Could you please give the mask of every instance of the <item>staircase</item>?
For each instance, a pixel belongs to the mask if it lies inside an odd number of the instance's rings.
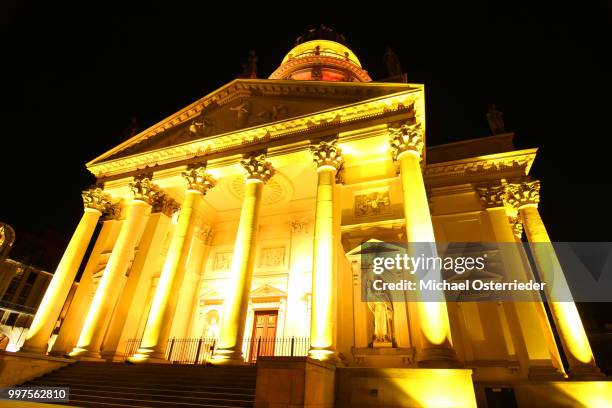
[[[255,394],[256,369],[254,366],[233,366],[217,367],[197,365],[151,364],[130,365],[125,363],[95,362],[81,361],[25,383],[23,386],[60,386],[69,387],[70,402],[64,405],[83,407],[253,407]]]

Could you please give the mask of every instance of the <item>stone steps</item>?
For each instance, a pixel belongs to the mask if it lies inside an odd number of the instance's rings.
[[[54,386],[59,383],[69,384],[83,388],[88,388],[94,390],[98,389],[105,390],[103,389],[147,390],[154,391],[159,390],[163,390],[180,393],[183,392],[189,393],[216,394],[225,394],[234,395],[239,394],[250,395],[253,389],[249,387],[242,387],[219,385],[193,386],[171,385],[163,383],[156,384],[152,383],[133,383],[125,384],[125,382],[114,382],[116,383],[101,381],[97,382],[84,379],[76,379],[69,381],[61,381],[54,379],[39,378],[28,382],[28,385],[45,386]]]
[[[198,380],[188,379],[184,379],[179,383],[175,382],[176,378],[151,376],[143,377],[137,376],[129,379],[129,383],[135,385],[145,386],[149,385],[162,386],[169,384],[175,385],[181,388],[189,388],[193,389],[201,386],[214,387],[223,387],[230,386],[236,388],[248,388],[252,382],[246,379],[218,378],[205,378]],[[74,381],[82,383],[89,383],[93,385],[98,384],[114,384],[118,385],[125,384],[123,376],[108,377],[68,376],[64,375],[52,375],[43,378],[47,381],[51,381],[59,383],[71,383]]]
[[[84,407],[208,407],[214,408],[233,407],[253,407],[255,392],[256,370],[255,366],[225,367],[214,367],[197,365],[145,364],[132,365],[123,363],[93,362],[79,362],[23,384],[25,386],[59,386],[70,387],[70,402],[65,405]]]

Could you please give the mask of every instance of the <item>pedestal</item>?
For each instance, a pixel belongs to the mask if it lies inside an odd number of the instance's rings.
[[[257,363],[257,374],[255,404],[255,408],[282,407],[290,407],[294,408],[303,407],[334,408],[334,395],[336,366],[306,357],[269,357],[259,356]]]

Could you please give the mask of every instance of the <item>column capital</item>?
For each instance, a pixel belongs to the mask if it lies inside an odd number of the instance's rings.
[[[182,175],[186,180],[188,184],[188,190],[193,190],[198,191],[203,194],[206,194],[207,191],[212,188],[216,185],[216,181],[210,174],[206,172],[206,164],[200,163],[189,166],[186,171],[182,172]]]
[[[507,195],[507,203],[517,209],[529,205],[537,206],[540,200],[540,180],[528,180],[526,181],[511,182],[506,185]]]
[[[152,213],[160,212],[164,214],[169,217],[173,217],[171,216],[180,209],[180,204],[166,194],[159,192],[150,204],[152,205]]]
[[[337,146],[337,140],[330,141],[322,141],[317,144],[310,146],[310,150],[313,156],[313,161],[317,164],[317,168],[327,167],[331,167],[338,171],[342,168],[344,161],[342,155],[341,148]]]
[[[161,193],[159,187],[151,182],[152,174],[142,174],[134,177],[133,181],[129,183],[129,187],[132,191],[134,195],[134,200],[142,201],[152,206],[156,200]]]
[[[104,192],[102,188],[98,186],[95,186],[81,192],[84,206],[85,209],[93,209],[103,213],[107,211],[111,205],[111,199],[110,195]]]
[[[402,124],[398,127],[388,127],[392,155],[394,160],[396,160],[405,152],[416,152],[420,158],[424,147],[423,130],[420,123],[418,122],[410,125],[406,123]]]
[[[246,172],[245,176],[247,180],[258,180],[265,183],[274,175],[275,171],[273,167],[270,162],[266,161],[266,154],[261,154],[256,156],[251,156],[247,159],[241,160],[240,163]]]
[[[109,220],[116,220],[120,218],[122,210],[122,204],[120,199],[119,201],[111,203],[108,205],[104,214],[104,218],[103,219],[104,221]]]
[[[476,191],[479,197],[480,202],[484,208],[493,208],[504,207],[506,202],[507,193],[505,184],[500,184],[496,185],[492,184],[486,185],[481,184],[475,188]]]

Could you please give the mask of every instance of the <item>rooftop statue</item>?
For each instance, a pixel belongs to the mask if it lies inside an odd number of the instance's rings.
[[[391,47],[387,46],[385,49],[385,52],[383,58],[387,71],[388,77],[392,77],[402,75],[402,70],[399,58],[397,54],[393,50]]]
[[[493,135],[504,133],[505,129],[503,117],[503,113],[501,111],[497,110],[495,104],[489,104],[488,109],[487,115],[487,119],[491,131]]]
[[[237,76],[240,78],[244,78],[257,79],[257,58],[256,54],[254,50],[250,50],[247,62],[242,64],[243,69],[242,73]]]

